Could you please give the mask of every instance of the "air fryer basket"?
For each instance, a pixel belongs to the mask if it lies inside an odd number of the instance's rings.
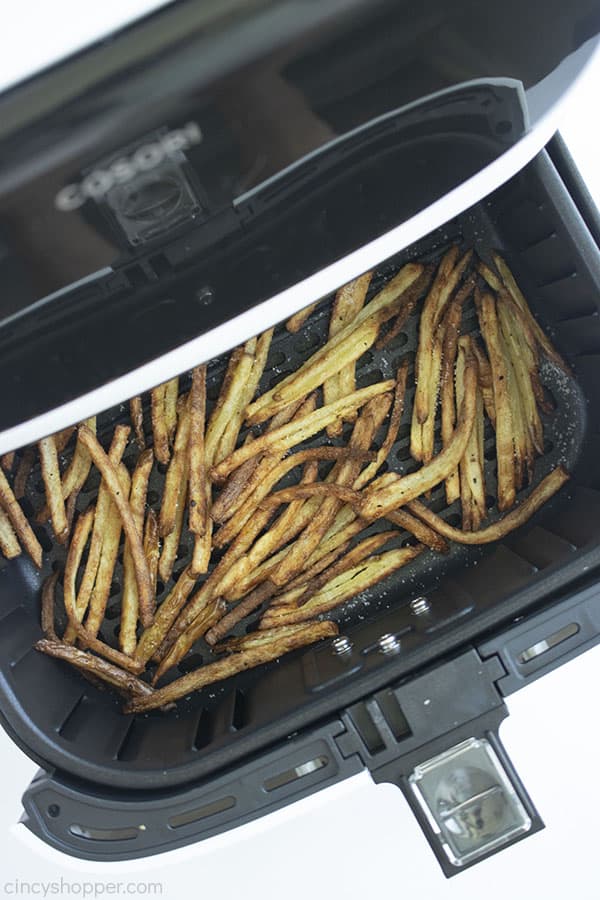
[[[66,666],[31,649],[39,634],[39,599],[41,580],[64,559],[62,548],[54,548],[48,535],[39,530],[46,557],[41,574],[23,557],[0,569],[0,711],[7,729],[22,748],[45,766],[53,766],[70,775],[114,788],[139,789],[163,788],[193,781],[279,739],[358,698],[548,597],[600,562],[600,484],[595,465],[600,448],[600,393],[598,382],[600,269],[597,249],[545,151],[519,174],[480,204],[377,268],[373,291],[409,258],[437,258],[451,241],[474,247],[485,259],[492,247],[503,252],[537,315],[575,369],[577,387],[549,365],[544,372],[545,383],[557,404],[557,413],[545,419],[546,448],[536,467],[537,480],[561,462],[572,472],[572,481],[529,524],[498,544],[483,548],[454,547],[446,558],[427,551],[409,567],[336,612],[341,631],[351,637],[355,649],[347,658],[335,657],[326,643],[185,698],[171,714],[157,712],[133,718],[122,715],[120,699],[91,685]],[[329,306],[325,303],[300,334],[290,336],[282,327],[274,340],[265,377],[266,386],[305,359],[326,332]],[[415,353],[415,319],[386,351],[369,353],[360,363],[359,386],[392,374],[402,356]],[[409,403],[389,465],[399,471],[409,471]],[[112,642],[119,609],[119,574],[117,570],[102,634]],[[383,633],[401,634],[402,652],[387,658],[373,648]],[[495,516],[493,436],[485,434],[491,519]],[[181,665],[185,672],[205,659],[209,649],[200,641]],[[409,600],[426,594],[432,608],[426,616],[414,617]],[[123,406],[102,417],[101,430],[108,430],[128,412]],[[225,361],[217,360],[208,367],[213,396]],[[31,505],[39,506],[40,476],[32,476]],[[183,541],[175,571],[182,570],[191,548]],[[444,509],[443,491],[439,487],[433,494],[433,509]],[[459,511],[454,505],[442,513],[452,521]],[[79,503],[88,505],[90,493],[83,492]],[[476,328],[475,317],[464,325]],[[151,483],[150,502],[157,487]]]

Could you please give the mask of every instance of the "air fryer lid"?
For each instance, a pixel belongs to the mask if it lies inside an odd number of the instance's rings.
[[[0,414],[0,452],[33,439],[113,403],[235,343],[323,294],[404,246],[402,236],[333,272],[331,266],[381,238],[475,175],[536,129],[589,57],[600,26],[594,0],[483,3],[430,0],[417,6],[388,0],[327,0],[315,2],[228,2],[171,6],[7,93],[0,103],[0,273],[4,287],[0,301],[0,374],[6,400]],[[141,367],[210,332],[180,364],[175,357],[142,373]],[[307,278],[328,271],[304,289],[292,291]],[[446,218],[468,205],[459,196]],[[267,309],[257,308],[270,298],[282,298]]]

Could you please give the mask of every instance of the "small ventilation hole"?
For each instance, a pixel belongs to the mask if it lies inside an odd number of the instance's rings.
[[[232,796],[228,796],[218,800],[173,816],[168,821],[169,827],[173,828],[177,828],[200,821],[232,808],[236,805],[236,799]]]
[[[329,762],[328,756],[321,755],[278,774],[264,781],[263,786],[267,792],[271,792],[291,783],[307,776],[327,766]]]

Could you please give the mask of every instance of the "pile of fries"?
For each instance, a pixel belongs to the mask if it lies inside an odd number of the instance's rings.
[[[527,521],[569,478],[562,466],[552,470],[516,505],[517,493],[533,480],[535,459],[544,452],[542,413],[551,411],[538,373],[541,354],[570,375],[568,368],[538,325],[505,262],[494,253],[493,267],[453,245],[437,265],[408,262],[368,302],[371,272],[338,290],[332,307],[328,340],[299,368],[257,396],[268,358],[272,329],[232,351],[215,405],[208,411],[206,366],[196,368],[184,393],[177,377],[151,391],[149,422],[145,423],[142,398],[130,400],[131,424],[117,424],[107,451],[97,439],[95,418],[40,441],[37,447],[47,502],[35,515],[36,523],[50,522],[56,541],[65,545],[65,568],[45,580],[41,602],[42,638],[36,648],[78,667],[88,677],[110,684],[125,697],[125,712],[140,712],[167,706],[193,691],[337,633],[336,623],[322,616],[408,564],[426,549],[448,553],[448,541],[479,545],[500,539]],[[41,568],[43,551],[19,504],[36,458],[36,447],[3,457],[0,473],[0,546],[6,558],[16,557],[23,547]],[[411,315],[419,316],[414,403],[405,405],[410,377],[408,357],[402,360],[394,377],[357,389],[356,362],[370,348],[391,346]],[[494,429],[497,461],[497,506],[504,516],[487,525],[484,441],[486,418]],[[100,636],[120,552],[123,560],[118,647]],[[384,469],[405,413],[410,422],[410,449],[418,468],[407,474]],[[453,527],[426,505],[432,488],[443,483],[448,505],[460,500],[463,528]],[[201,637],[215,659],[160,686]],[[79,513],[76,502],[94,466],[102,477],[93,503]],[[148,483],[155,465],[166,472],[158,509],[148,504]],[[184,570],[172,577],[185,528],[193,537],[193,553]],[[475,304],[480,335],[462,333],[463,313],[470,302]],[[232,629],[260,610],[257,626],[243,637],[231,637]],[[60,583],[67,625],[60,637],[56,633],[56,606]],[[289,331],[298,331],[315,309],[312,305],[287,322]],[[136,463],[128,468],[122,458],[131,439],[138,447]],[[75,445],[62,472],[60,462],[72,439]],[[375,534],[368,526],[381,518],[388,526]],[[157,605],[158,581],[169,588]],[[442,448],[435,444],[439,422]],[[305,446],[319,434],[321,443]]]

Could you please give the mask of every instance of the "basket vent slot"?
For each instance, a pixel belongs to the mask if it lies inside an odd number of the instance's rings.
[[[329,762],[328,756],[320,755],[297,766],[284,771],[264,781],[263,785],[266,792],[271,792],[309,775],[327,766]]]
[[[169,827],[173,828],[177,828],[197,822],[233,808],[236,804],[236,798],[232,796],[227,796],[218,800],[173,816],[168,821]]]

